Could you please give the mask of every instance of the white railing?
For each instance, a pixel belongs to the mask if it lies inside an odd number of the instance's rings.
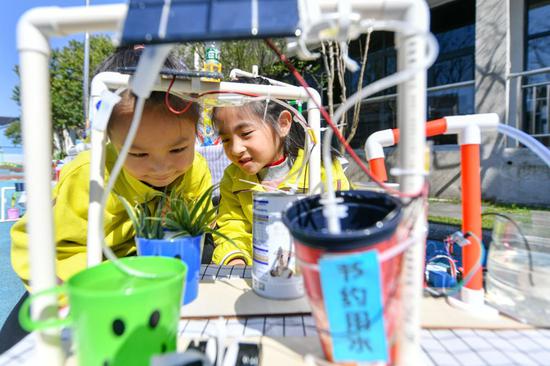
[[[550,74],[550,67],[546,67],[539,69],[508,74],[506,78],[506,84],[508,100],[506,114],[506,119],[511,126],[522,130],[534,137],[539,138],[550,138],[550,81],[524,84],[525,78],[532,76],[546,74]],[[525,98],[529,91],[532,96],[531,100],[529,104],[524,104]],[[545,90],[545,96],[541,98],[536,97],[540,90]],[[541,113],[537,115],[538,105],[539,102],[543,104],[541,109]],[[544,115],[542,111],[546,110],[546,123],[542,126]],[[540,128],[536,129],[539,122],[541,124]]]
[[[435,92],[456,89],[468,86],[475,86],[475,80],[466,81],[430,87],[426,89],[428,93],[428,98],[430,97],[429,92]],[[398,94],[390,94],[373,97],[368,98],[363,101],[363,103],[370,103],[391,100],[396,98]]]

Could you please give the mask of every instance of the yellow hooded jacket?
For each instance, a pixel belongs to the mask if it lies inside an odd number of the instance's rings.
[[[86,251],[89,198],[90,152],[86,151],[80,154],[72,161],[63,167],[59,181],[53,189],[53,205],[56,251],[56,271],[58,278],[64,281],[86,267]],[[161,193],[131,176],[123,168],[106,204],[104,223],[106,242],[119,257],[126,256],[136,251],[134,240],[135,232],[130,219],[117,195],[122,196],[132,203],[156,202]],[[185,174],[170,185],[169,189],[174,189],[187,199],[195,199],[211,186],[211,175],[205,159],[200,154],[195,153],[193,164]],[[12,246],[11,251],[11,260],[14,269],[28,288],[29,274],[28,237],[26,230],[27,217],[23,216],[11,229]],[[105,180],[116,162],[117,154],[113,146],[107,144]]]
[[[213,262],[217,264],[226,264],[233,259],[242,258],[248,265],[252,265],[252,233],[253,211],[253,191],[266,192],[263,187],[240,181],[245,180],[250,182],[259,183],[257,176],[244,173],[238,166],[232,164],[223,171],[225,172],[220,184],[220,193],[221,197],[217,225],[220,232],[233,240],[234,244],[218,236],[214,236],[216,246],[213,255]],[[288,190],[292,184],[297,184],[299,193],[310,187],[307,176],[307,169],[303,169],[299,177],[297,173],[303,161],[303,150],[300,150],[295,162],[289,171],[290,180],[284,181],[278,185],[278,189]],[[332,164],[333,174],[333,186],[338,190],[350,190],[350,185],[338,161],[334,160]],[[321,174],[322,181],[326,181],[324,169],[322,169]]]

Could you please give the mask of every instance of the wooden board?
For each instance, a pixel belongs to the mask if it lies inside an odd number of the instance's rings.
[[[275,300],[262,297],[256,294],[251,288],[251,279],[228,278],[200,283],[198,298],[192,303],[181,308],[181,317],[187,318],[240,317],[289,315],[296,314],[309,314],[311,310],[306,298],[290,300]],[[430,329],[447,329],[451,328],[472,329],[526,329],[530,326],[501,315],[495,317],[479,316],[451,306],[444,299],[424,298],[422,304],[422,327]]]
[[[256,294],[251,287],[251,279],[245,279],[237,278],[235,279],[219,279],[215,281],[200,283],[198,297],[190,304],[183,306],[180,313],[182,317],[189,318],[200,317],[198,318],[225,316],[223,317],[246,316],[280,315],[297,314],[307,314],[311,311],[306,297],[292,300],[275,300],[262,297]]]
[[[423,298],[422,307],[422,315],[421,324],[423,328],[430,329],[484,329],[488,330],[503,329],[528,329],[533,327],[529,325],[518,322],[508,317],[499,314],[493,317],[480,314],[474,314],[449,305],[444,298],[429,298]]]

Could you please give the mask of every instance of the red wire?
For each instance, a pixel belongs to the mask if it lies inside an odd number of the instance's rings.
[[[175,75],[171,81],[167,90],[165,94],[165,104],[168,109],[173,113],[177,115],[179,115],[183,114],[188,111],[193,103],[192,101],[189,101],[185,107],[181,110],[179,111],[172,107],[169,100],[170,93],[169,93],[172,87],[172,86],[176,79]]]
[[[234,94],[247,96],[252,97],[258,97],[258,95],[256,94],[244,92],[234,91],[229,91],[215,90],[211,90],[213,91],[209,91],[199,94],[199,97],[201,97],[205,95],[214,94]]]
[[[404,193],[391,188],[375,177],[364,164],[359,157],[347,142],[334,123],[324,107],[315,100],[309,90],[308,91],[309,86],[307,83],[288,59],[273,43],[270,39],[265,39],[266,44],[275,52],[281,61],[285,63],[286,66],[314,102],[329,125],[332,129],[339,140],[353,159],[359,166],[369,177],[373,181],[378,185],[389,193],[400,197],[413,198],[419,197],[425,193],[427,185],[424,185],[420,191],[416,193]]]

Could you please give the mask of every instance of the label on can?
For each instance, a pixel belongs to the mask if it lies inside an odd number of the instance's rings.
[[[261,296],[278,299],[289,299],[301,297],[304,293],[303,280],[296,264],[294,246],[290,233],[282,221],[282,213],[292,202],[305,196],[302,195],[290,195],[279,193],[255,192],[253,206],[254,221],[253,226],[253,265],[252,274],[254,291]]]

